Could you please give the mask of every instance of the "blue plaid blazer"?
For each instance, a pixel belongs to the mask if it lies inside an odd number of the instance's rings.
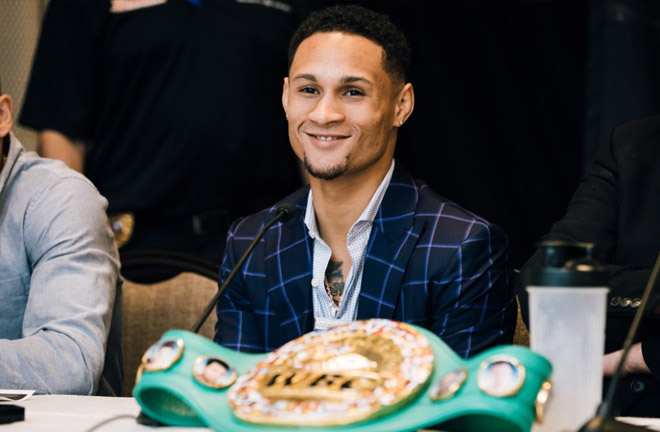
[[[366,253],[362,285],[358,300],[357,319],[384,318],[415,324],[433,331],[460,355],[467,357],[497,344],[511,343],[516,320],[516,307],[506,249],[508,241],[502,230],[431,191],[424,183],[415,180],[397,163],[392,178],[374,221]],[[293,219],[270,228],[218,302],[215,341],[236,350],[252,352],[270,351],[314,329],[311,280],[312,272],[313,242],[303,221],[309,188],[303,187],[281,201],[295,205],[296,213]],[[227,276],[262,226],[273,217],[275,207],[235,221],[229,231],[222,267],[222,281]]]

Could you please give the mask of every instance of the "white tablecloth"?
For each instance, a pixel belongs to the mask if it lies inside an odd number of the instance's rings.
[[[105,420],[122,415],[130,416],[132,418],[123,418],[114,420],[99,428],[94,432],[156,432],[175,431],[179,432],[208,431],[204,428],[194,428],[164,427],[154,428],[137,424],[135,418],[141,410],[134,398],[115,398],[61,395],[34,396],[28,400],[13,403],[25,407],[25,421],[16,422],[5,425],[0,425],[0,432],[43,432],[51,431],[84,432]],[[630,423],[652,427],[653,431],[660,431],[660,419],[635,419],[627,418],[623,420]]]
[[[25,420],[5,425],[0,425],[0,432],[40,432],[53,431],[84,432],[105,420],[121,415],[131,416],[131,418],[122,418],[110,422],[95,431],[102,432],[110,432],[115,431],[130,432],[137,431],[141,432],[190,431],[209,431],[204,428],[194,428],[162,427],[156,428],[140,425],[135,420],[141,409],[134,398],[119,398],[61,395],[50,395],[48,396],[35,396],[25,401],[12,403],[25,407]]]

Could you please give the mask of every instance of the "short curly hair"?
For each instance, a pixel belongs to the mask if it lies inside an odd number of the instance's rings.
[[[288,67],[290,71],[294,56],[299,46],[304,40],[317,33],[340,32],[364,37],[379,45],[384,50],[383,67],[393,80],[399,80],[405,82],[408,75],[411,54],[409,45],[404,35],[394,24],[388,16],[357,5],[336,5],[310,14],[301,24],[290,39],[288,54]]]

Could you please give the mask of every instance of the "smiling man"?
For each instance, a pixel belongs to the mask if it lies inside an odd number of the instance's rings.
[[[497,344],[511,343],[516,315],[506,251],[507,239],[500,229],[430,190],[424,183],[414,180],[393,158],[399,128],[406,122],[414,108],[414,88],[405,79],[411,53],[406,40],[387,17],[359,6],[336,6],[312,14],[293,35],[289,50],[289,75],[284,80],[282,102],[288,121],[291,146],[309,174],[310,184],[280,201],[297,207],[294,218],[271,227],[218,303],[217,343],[242,351],[269,351],[311,330],[322,330],[357,319],[384,318],[416,324],[435,332],[461,356],[469,356]],[[275,207],[236,221],[230,229],[222,270],[225,279],[261,227],[272,218]]]

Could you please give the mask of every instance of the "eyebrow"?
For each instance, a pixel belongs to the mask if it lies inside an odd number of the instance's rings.
[[[355,76],[346,76],[341,79],[341,82],[345,84],[357,82],[361,82],[372,85],[371,81],[363,77]],[[314,75],[310,74],[299,74],[292,78],[292,81],[301,79],[316,82],[318,81]]]

